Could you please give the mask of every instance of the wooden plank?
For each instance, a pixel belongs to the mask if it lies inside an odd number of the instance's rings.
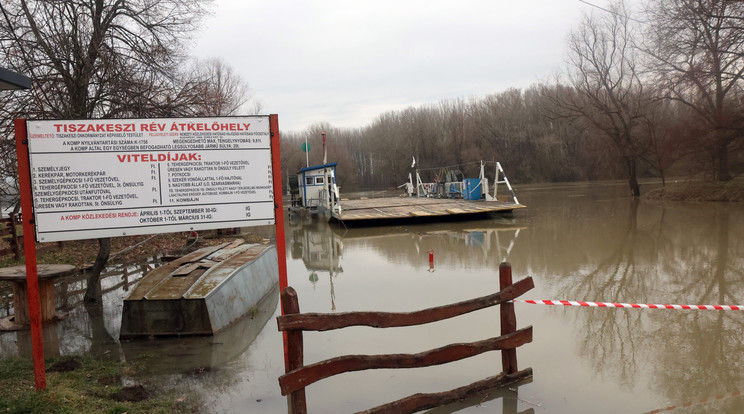
[[[28,290],[25,282],[18,281],[13,283],[14,316],[14,323],[21,325],[26,325],[30,323],[29,307],[28,302]]]
[[[31,321],[29,312],[28,295],[28,288],[25,281],[20,280],[13,282],[14,316],[14,323],[21,325],[28,325]],[[55,284],[53,279],[39,279],[39,286],[40,307],[41,321],[43,322],[52,321],[55,317]]]
[[[500,305],[500,318],[501,334],[505,335],[516,331],[517,323],[513,303],[508,302]],[[502,351],[502,365],[503,371],[507,374],[511,374],[518,371],[516,349],[506,349]],[[504,262],[499,265],[499,275],[500,287],[503,289],[512,285],[512,269],[510,263]]]
[[[355,414],[383,414],[412,413],[460,401],[483,393],[496,388],[500,388],[519,383],[533,376],[531,367],[513,374],[501,374],[478,381],[466,386],[461,387],[448,391],[427,394],[421,393],[415,394],[408,397],[369,409],[358,412]]]
[[[342,221],[373,220],[396,218],[402,219],[415,217],[444,216],[507,211],[525,207],[523,205],[496,201],[469,201],[457,199],[404,198],[385,198],[361,200],[349,200],[341,204],[342,214],[333,214],[334,218]],[[427,211],[431,214],[426,215],[421,211]]]
[[[210,268],[218,264],[219,263],[211,260],[204,259],[206,260],[203,260],[198,263],[199,267],[204,268]]]
[[[246,251],[252,250],[255,246],[254,244],[243,244],[231,249],[227,247],[221,250],[214,252],[215,253],[207,258],[208,259],[217,262],[222,262],[232,258]]]
[[[455,200],[420,198],[378,198],[380,199],[356,200],[352,200],[342,203],[342,209],[345,210],[383,209],[394,208],[398,207],[409,208],[417,206],[424,206],[445,203],[450,203]]]
[[[37,267],[37,275],[38,279],[55,279],[74,274],[76,270],[75,266],[66,264],[39,264]],[[26,282],[26,265],[19,265],[8,267],[0,268],[0,280],[8,280],[12,281],[17,280]]]
[[[416,217],[428,216],[432,216],[433,215],[431,212],[423,211],[412,211],[408,213],[410,214],[409,215]]]
[[[329,314],[311,313],[277,316],[277,322],[279,331],[292,330],[302,330],[323,331],[337,329],[352,326],[369,326],[379,328],[397,327],[417,325],[438,321],[500,304],[520,296],[534,287],[534,282],[530,276],[497,293],[452,304],[406,313],[374,312],[348,312]]]
[[[52,321],[56,317],[55,310],[55,284],[54,280],[48,279],[39,279],[39,290],[41,310],[40,309],[42,322]]]
[[[173,262],[180,264],[188,262],[195,262],[200,260],[206,257],[223,248],[229,244],[227,243],[223,243],[221,244],[201,249],[191,253]]]
[[[414,197],[412,198],[385,198],[362,200],[350,200],[341,203],[343,210],[354,210],[371,209],[376,208],[380,209],[400,207],[425,206],[433,206],[437,205],[444,206],[488,206],[489,208],[498,207],[520,208],[525,206],[518,204],[509,203],[498,201],[468,201],[460,199],[450,199],[418,198]]]
[[[145,299],[150,300],[168,300],[181,299],[183,296],[189,289],[202,275],[206,269],[198,268],[190,273],[179,277],[169,277],[159,284],[145,295]]]
[[[201,262],[194,262],[183,265],[171,273],[172,276],[176,277],[180,277],[185,276],[189,274],[193,271],[197,269],[201,266]]]
[[[217,250],[227,245],[227,243],[207,247],[197,250],[159,267],[148,273],[133,289],[126,300],[142,300],[148,293],[166,280],[172,272],[187,263],[193,262],[197,262]]]
[[[299,368],[279,377],[279,381],[282,395],[288,394],[318,381],[338,374],[371,369],[416,368],[442,364],[456,361],[490,351],[515,348],[532,341],[532,327],[529,326],[511,334],[475,342],[450,344],[439,348],[415,354],[363,355],[349,355],[333,358]]]

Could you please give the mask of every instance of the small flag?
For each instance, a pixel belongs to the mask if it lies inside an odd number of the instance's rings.
[[[411,168],[414,168],[415,164],[416,164],[415,157],[412,156],[412,163]]]

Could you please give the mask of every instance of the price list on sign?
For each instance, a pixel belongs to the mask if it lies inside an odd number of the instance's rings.
[[[247,117],[98,120],[56,120],[28,121],[27,128],[32,188],[37,238],[41,242],[209,229],[274,224],[274,202],[271,155],[271,138],[268,115]]]

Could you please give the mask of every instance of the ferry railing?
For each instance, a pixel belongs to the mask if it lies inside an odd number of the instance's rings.
[[[277,317],[278,329],[286,332],[287,365],[285,374],[278,378],[282,395],[288,395],[289,414],[305,414],[307,410],[305,387],[323,379],[343,373],[371,369],[414,368],[433,366],[465,359],[489,351],[502,350],[502,373],[450,391],[431,394],[417,394],[363,411],[365,413],[410,413],[451,403],[482,393],[487,390],[517,383],[532,377],[532,368],[519,371],[517,361],[516,348],[532,341],[532,326],[517,330],[513,300],[535,287],[531,277],[512,283],[511,264],[504,262],[499,266],[500,291],[489,295],[460,302],[407,313],[371,312],[349,312],[329,314],[317,313],[300,313],[299,302],[296,291],[291,287],[285,288],[281,295],[282,307],[285,315]],[[346,355],[325,360],[304,366],[303,331],[325,331],[354,326],[366,326],[378,328],[413,326],[432,323],[496,305],[500,305],[501,335],[470,343],[456,343],[414,354],[366,355]]]
[[[513,189],[507,178],[505,173],[500,163],[501,162],[496,162],[496,170],[494,180],[493,195],[493,199],[497,200],[497,196],[498,188],[499,184],[505,184],[507,188],[511,195],[512,199],[515,204],[520,204]],[[481,179],[485,178],[483,171],[484,164],[482,162],[481,167]],[[500,181],[499,177],[503,177]]]
[[[417,197],[437,197],[458,198],[466,196],[466,184],[462,181],[453,181],[424,183],[421,178],[419,170],[416,170],[416,178],[415,189]],[[478,197],[474,197],[468,192],[467,197],[469,199],[485,198],[486,201],[498,201],[498,188],[500,184],[504,184],[508,190],[514,204],[519,204],[515,192],[508,179],[500,162],[495,162],[495,171],[493,183],[493,193],[492,195],[489,180],[485,174],[486,161],[480,161],[480,170],[479,174],[480,184],[480,193]],[[409,172],[409,179],[408,183],[413,187],[413,178]],[[469,192],[477,191],[474,189]]]

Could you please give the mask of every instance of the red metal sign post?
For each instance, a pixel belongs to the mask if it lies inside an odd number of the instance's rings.
[[[278,125],[278,115],[272,114],[269,119],[271,143],[274,203],[276,246],[277,250],[280,296],[288,285],[288,281],[286,261],[286,248],[284,224],[283,204],[282,183],[280,153],[280,137]],[[283,346],[284,352],[285,368],[289,367],[288,338],[286,330],[283,334]],[[284,315],[285,311],[283,303],[281,305],[281,314]]]
[[[286,259],[284,220],[281,167],[280,154],[280,136],[278,126],[278,115],[272,113],[269,118],[271,142],[273,183],[275,226],[278,261],[280,292],[284,290],[288,285]]]
[[[33,353],[35,380],[36,390],[46,389],[46,383],[41,316],[41,310],[39,288],[38,281],[34,223],[33,206],[31,188],[27,132],[25,119],[14,119],[19,179],[23,232],[27,285],[27,290]]]

